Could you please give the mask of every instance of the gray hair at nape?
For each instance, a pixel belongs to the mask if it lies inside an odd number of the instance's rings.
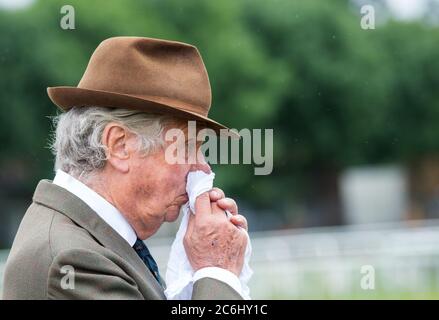
[[[104,107],[74,107],[66,112],[53,117],[53,124],[55,129],[51,137],[50,148],[55,157],[55,171],[60,169],[79,179],[86,178],[104,167],[107,159],[106,147],[102,142],[102,135],[106,125],[112,122],[118,123],[137,135],[139,142],[139,150],[146,155],[157,148],[164,147],[164,130],[166,126],[177,122],[176,118],[166,115],[150,114],[134,110]]]

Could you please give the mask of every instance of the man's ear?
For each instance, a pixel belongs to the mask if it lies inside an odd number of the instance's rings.
[[[125,173],[129,171],[129,162],[130,154],[128,148],[128,140],[131,135],[127,128],[124,127],[117,123],[112,122],[107,124],[102,134],[102,144],[106,147],[107,163],[117,170],[121,172]]]

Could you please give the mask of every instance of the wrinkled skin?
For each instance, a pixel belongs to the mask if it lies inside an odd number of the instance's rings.
[[[125,217],[135,231],[138,237],[143,240],[153,235],[164,222],[172,222],[177,219],[182,205],[188,201],[185,188],[188,172],[199,170],[209,173],[211,169],[202,157],[194,164],[172,164],[165,160],[165,149],[172,142],[166,142],[165,148],[158,148],[146,155],[139,151],[138,137],[126,128],[117,123],[108,123],[102,135],[102,142],[107,148],[107,161],[104,168],[90,179],[84,182],[114,205]],[[215,188],[209,192],[198,197],[196,201],[196,216],[191,215],[187,233],[184,239],[184,245],[190,262],[194,270],[210,266],[224,268],[238,275],[242,270],[247,239],[245,232],[241,229],[247,229],[247,222],[245,218],[238,214],[238,208],[234,199],[226,198],[222,190]],[[233,215],[229,221],[223,211],[227,210]],[[184,132],[188,132],[184,124],[178,124]],[[197,149],[201,147],[201,143],[197,143]]]

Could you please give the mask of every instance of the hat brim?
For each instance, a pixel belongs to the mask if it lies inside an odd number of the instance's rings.
[[[60,87],[48,87],[47,92],[49,97],[54,104],[63,111],[67,111],[76,106],[90,106],[107,107],[131,109],[149,113],[170,115],[189,120],[194,120],[214,130],[218,135],[231,137],[240,139],[240,135],[235,131],[209,118],[188,110],[182,110],[180,106],[174,106],[170,103],[165,104],[162,102],[154,101],[154,97],[143,98],[132,95],[116,93],[107,91],[96,90],[74,87],[62,86]]]

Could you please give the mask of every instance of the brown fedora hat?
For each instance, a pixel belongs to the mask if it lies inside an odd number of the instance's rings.
[[[64,111],[76,106],[95,106],[134,109],[150,113],[167,114],[201,123],[218,133],[221,129],[229,128],[209,118],[208,114],[211,104],[211,90],[208,75],[199,51],[194,46],[179,42],[140,37],[114,37],[105,40],[97,47],[92,56],[82,78],[77,87],[64,86],[47,88],[48,95],[54,104]],[[222,129],[221,133],[227,132],[233,136],[239,136],[236,132]]]

